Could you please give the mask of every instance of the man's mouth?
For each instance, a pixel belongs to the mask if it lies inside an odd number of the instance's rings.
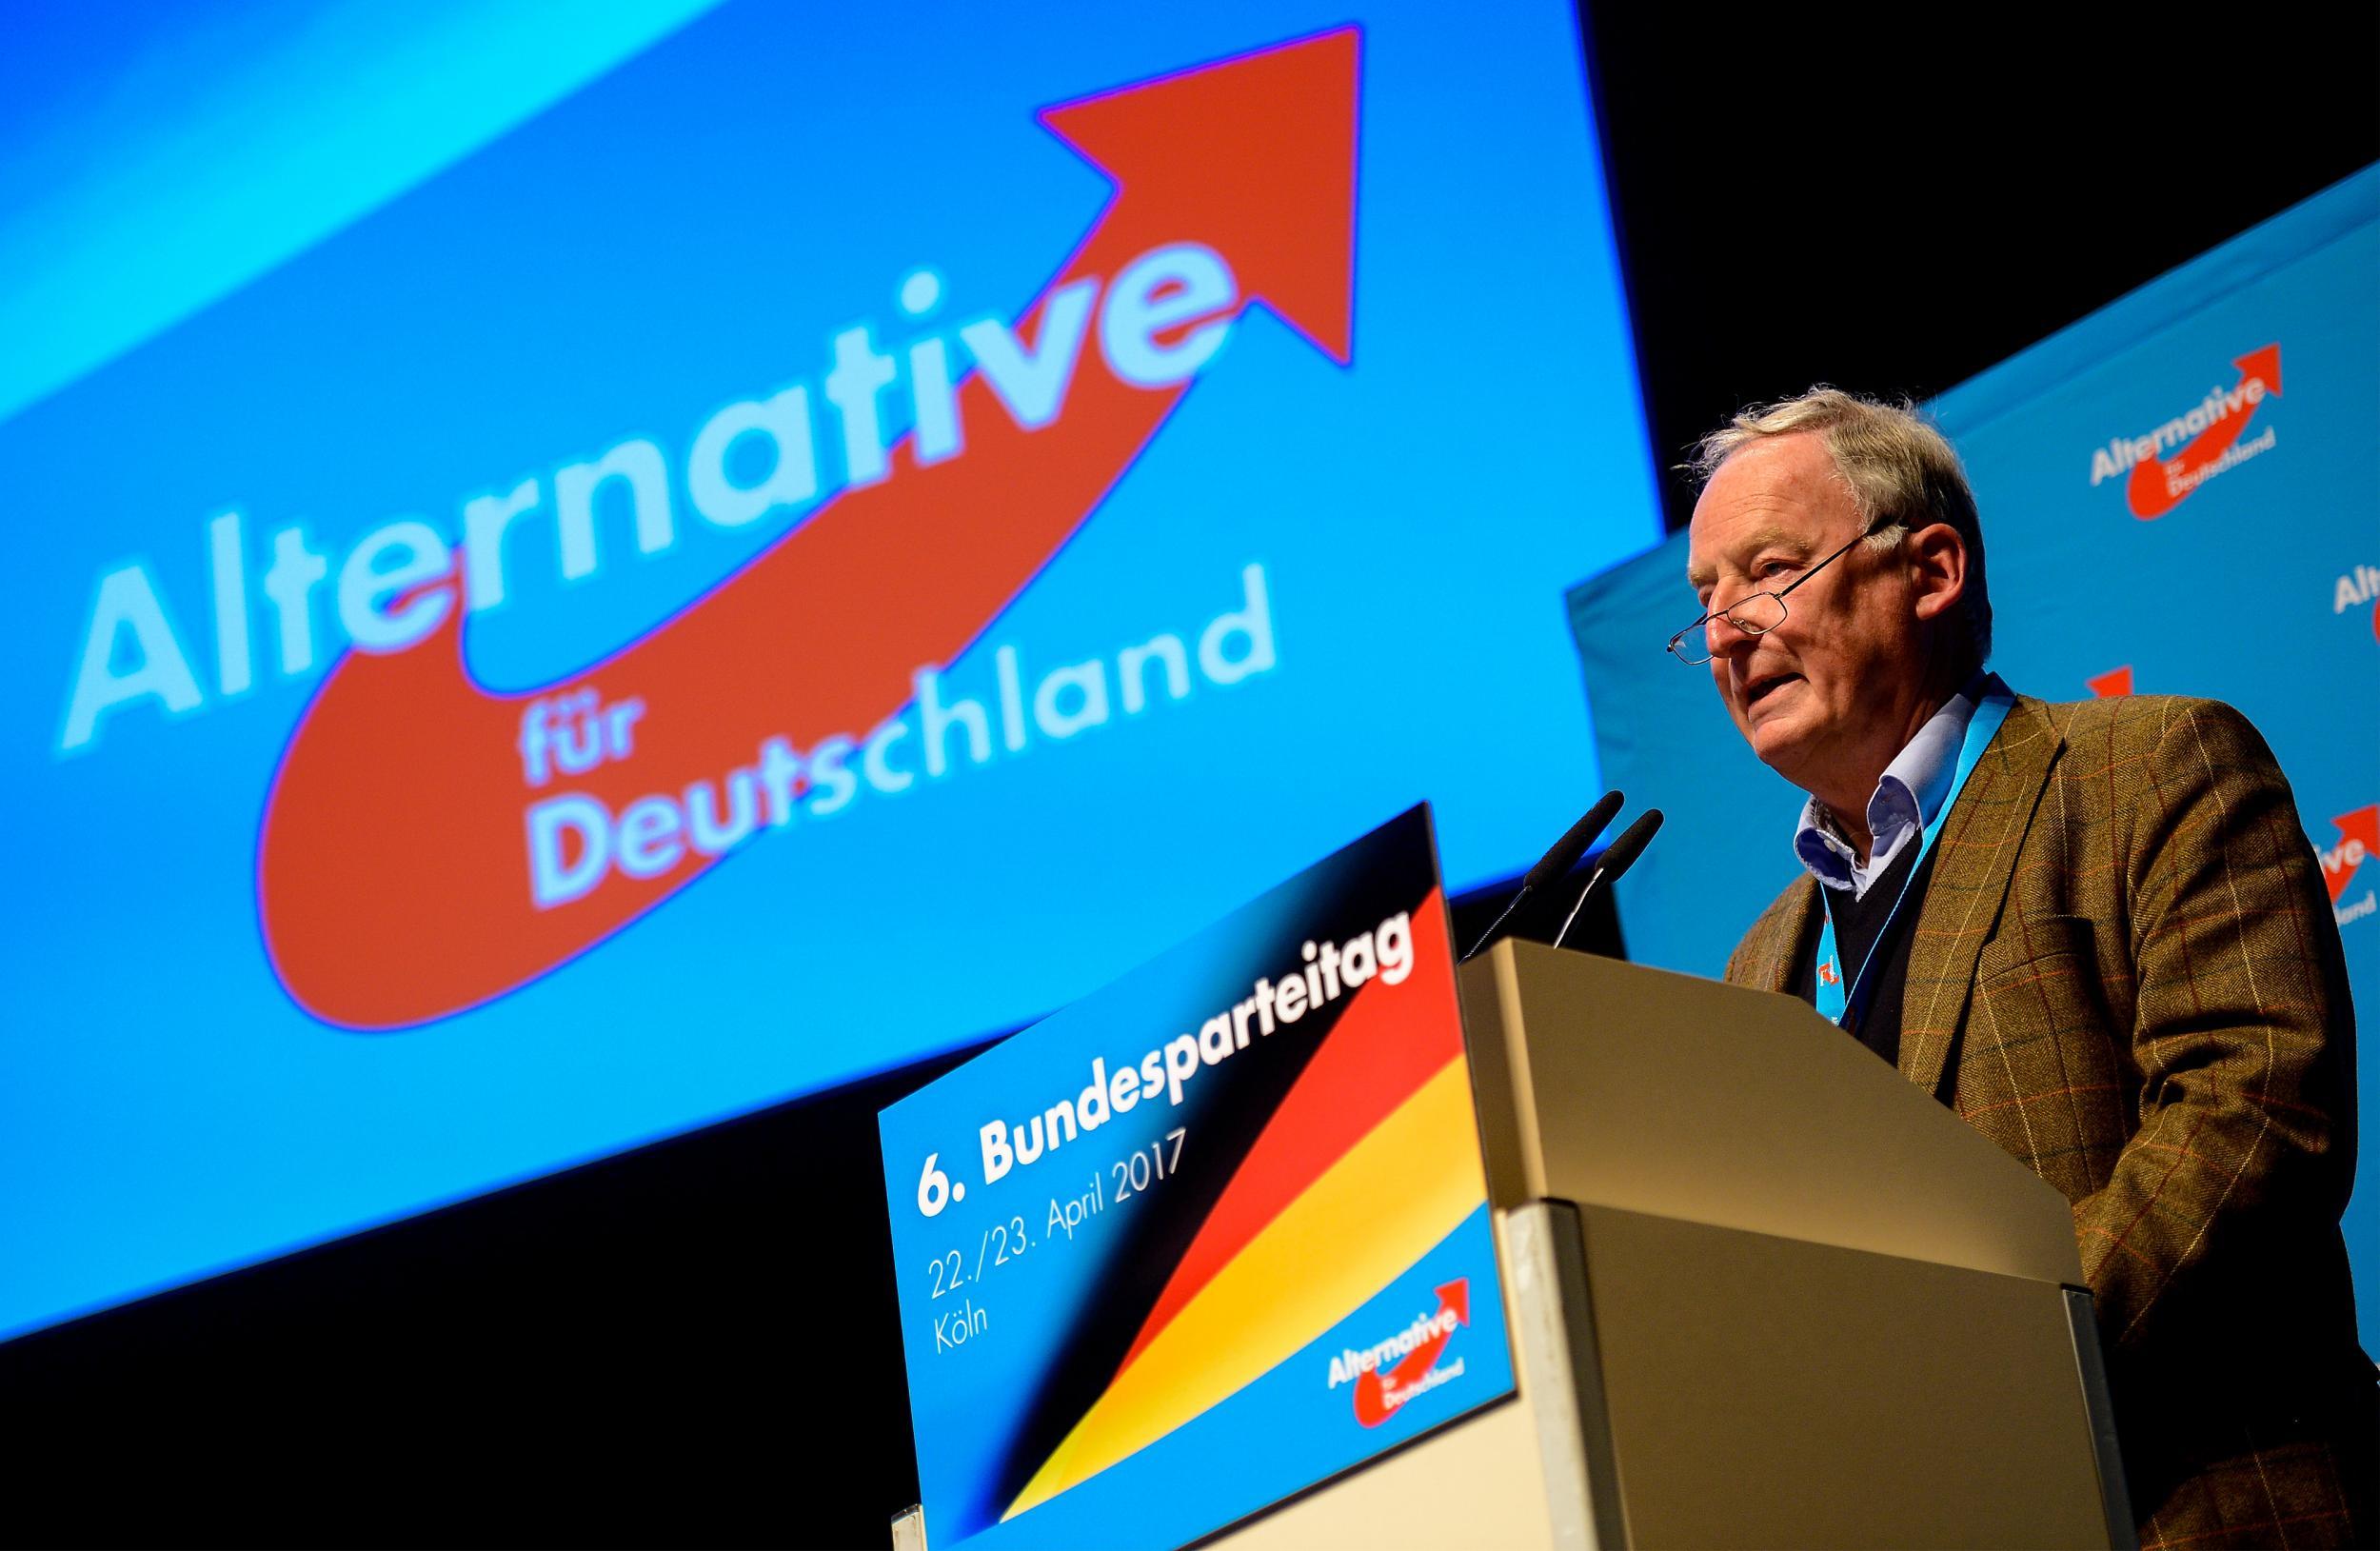
[[[1758,706],[1775,691],[1799,679],[1799,674],[1778,673],[1764,676],[1748,682],[1744,690],[1743,703],[1747,712]]]

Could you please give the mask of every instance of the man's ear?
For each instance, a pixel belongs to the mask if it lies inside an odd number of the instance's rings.
[[[1968,555],[1962,536],[1949,524],[1935,523],[1913,531],[1901,548],[1913,585],[1915,617],[1931,621],[1945,614],[1964,597]]]

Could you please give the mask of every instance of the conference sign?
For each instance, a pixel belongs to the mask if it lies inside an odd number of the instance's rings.
[[[1195,1540],[1513,1392],[1514,1381],[1444,908],[1426,807],[1414,808],[1145,964],[885,1110],[881,1123],[912,1415],[927,1535],[936,1547],[1047,1544],[1171,1547]]]

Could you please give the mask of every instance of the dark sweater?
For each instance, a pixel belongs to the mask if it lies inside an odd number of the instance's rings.
[[[1874,984],[1863,1014],[1852,1020],[1848,1031],[1890,1064],[1898,1068],[1900,1024],[1912,934],[1933,867],[1930,851],[1922,867],[1917,865],[1918,842],[1915,836],[1855,901],[1851,890],[1818,887],[1835,929],[1838,958],[1847,992],[1872,954],[1876,961],[1866,970]],[[1791,992],[1815,1005],[1816,916],[1800,948]],[[1895,912],[1904,880],[1910,880],[1906,896]]]

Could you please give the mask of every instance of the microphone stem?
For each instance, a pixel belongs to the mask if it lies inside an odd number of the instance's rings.
[[[1494,940],[1497,931],[1532,890],[1530,885],[1524,883],[1496,920],[1469,951],[1462,955],[1458,963],[1464,963],[1475,957]]]
[[[1558,949],[1566,939],[1588,898],[1604,876],[1605,869],[1598,865],[1585,885],[1552,945]]]

